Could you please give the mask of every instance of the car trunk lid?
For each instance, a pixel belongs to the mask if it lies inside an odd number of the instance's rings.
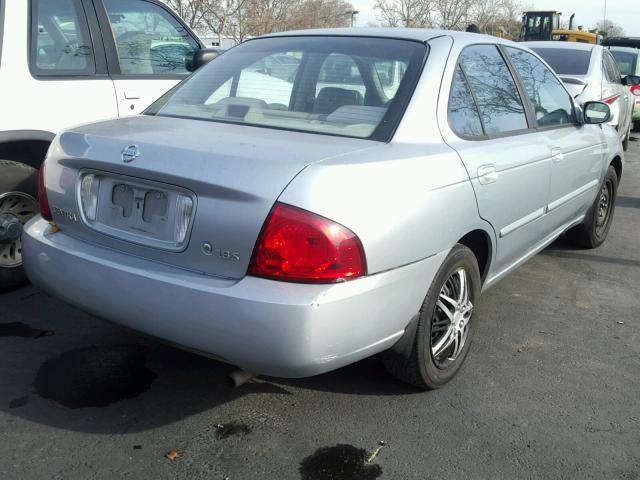
[[[72,235],[110,248],[184,268],[222,277],[236,279],[245,275],[257,237],[271,208],[288,183],[309,164],[377,145],[372,141],[193,120],[146,116],[141,116],[78,127],[61,134],[47,164],[47,188],[54,217],[61,229]],[[83,196],[96,199],[95,217],[92,221],[87,215],[87,202],[82,201]],[[99,179],[96,196],[90,197],[92,187],[82,180],[91,176]],[[182,240],[175,235],[181,227],[185,236]]]

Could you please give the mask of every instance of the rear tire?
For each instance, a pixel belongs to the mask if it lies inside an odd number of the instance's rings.
[[[16,162],[4,160],[0,160],[0,214],[13,214],[23,225],[37,213],[38,183],[38,171],[30,166]],[[19,239],[10,243],[0,243],[0,292],[7,291],[25,285],[28,281],[22,265],[21,248],[21,243]]]
[[[629,126],[629,129],[625,138],[622,143],[623,149],[624,152],[628,151],[631,133],[632,126],[633,124]]]
[[[610,229],[615,209],[615,204],[618,185],[618,179],[617,174],[613,166],[609,166],[606,174],[598,194],[593,204],[587,213],[584,221],[579,225],[567,231],[566,236],[569,241],[577,246],[591,249],[599,247],[605,241]]]
[[[382,359],[388,371],[394,376],[402,381],[424,389],[434,389],[442,387],[457,374],[467,355],[475,329],[473,318],[473,309],[480,294],[481,280],[477,260],[472,251],[464,245],[456,244],[443,263],[430,286],[419,313],[417,324],[407,350],[402,352],[392,349],[382,354]]]

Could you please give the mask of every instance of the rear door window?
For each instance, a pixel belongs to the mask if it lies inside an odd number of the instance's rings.
[[[538,124],[543,127],[573,124],[576,120],[572,101],[569,95],[561,83],[547,67],[537,58],[528,52],[507,46],[506,50],[523,82],[529,98],[534,108]]]
[[[608,78],[610,82],[615,83],[622,84],[622,78],[619,70],[613,58],[609,52],[605,51],[603,55],[604,63],[604,67]]]
[[[121,73],[125,75],[185,75],[189,73],[186,68],[185,60],[188,56],[192,56],[199,47],[198,43],[180,22],[166,9],[153,3],[141,0],[103,0],[115,40]]]
[[[591,50],[583,50],[559,48],[534,48],[531,49],[542,57],[558,75],[577,75],[575,76],[585,75],[588,73],[592,54]]]
[[[465,73],[477,102],[486,135],[497,135],[515,131],[528,129],[528,125],[524,107],[514,80],[508,67],[495,45],[478,45],[465,48],[460,57],[460,64]]]
[[[38,76],[90,75],[95,73],[95,62],[86,17],[80,0],[33,0],[32,5],[30,62],[32,70]]]

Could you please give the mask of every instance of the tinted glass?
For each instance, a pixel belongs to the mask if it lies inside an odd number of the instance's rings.
[[[164,8],[149,2],[137,0],[103,0],[106,9],[110,19],[112,31],[114,35],[122,74],[130,75],[169,74],[187,74],[185,59],[199,49],[199,45],[186,29]]]
[[[472,95],[466,80],[460,66],[457,66],[455,72],[449,101],[448,112],[449,123],[454,132],[462,136],[478,137],[483,136],[483,131],[481,121]]]
[[[93,55],[88,28],[82,7],[79,0],[60,0],[53,2],[49,0],[35,0],[33,4],[31,62],[38,74],[47,75],[86,75],[95,73]]]
[[[561,83],[554,75],[540,60],[530,53],[515,48],[507,48],[508,53],[525,86],[529,98],[534,107],[536,118],[540,126],[549,126],[575,123],[575,116],[572,102],[569,95]]]
[[[479,45],[466,48],[461,54],[460,61],[477,101],[485,131],[488,135],[504,133],[528,128],[525,111],[514,80],[504,60],[495,46],[487,45]]]
[[[605,51],[603,56],[606,73],[609,80],[613,83],[622,83],[621,76],[620,72],[613,58],[609,53]]]
[[[426,47],[420,43],[401,40],[345,37],[284,37],[253,40],[243,43],[217,58],[151,107],[146,113],[294,130],[367,138],[373,136],[380,124],[382,131],[390,132],[394,129],[409,97],[426,53]],[[378,80],[380,66],[388,64],[399,70],[386,79],[387,86]]]
[[[585,75],[588,73],[591,57],[591,51],[573,49],[555,48],[534,48],[530,48],[546,61],[558,75]]]
[[[611,53],[615,59],[619,69],[622,76],[635,75],[636,73],[636,69],[639,52],[631,52],[611,50]]]

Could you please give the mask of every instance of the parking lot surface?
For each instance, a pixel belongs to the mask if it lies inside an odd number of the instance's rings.
[[[474,320],[479,324],[471,351],[457,379],[439,391],[421,392],[393,380],[376,357],[319,377],[297,380],[258,378],[234,390],[226,385],[225,376],[233,367],[169,347],[83,313],[31,286],[0,296],[0,479],[306,479],[512,479],[517,478],[640,479],[640,141],[631,142],[611,232],[606,243],[597,250],[578,250],[560,239],[484,295]]]

